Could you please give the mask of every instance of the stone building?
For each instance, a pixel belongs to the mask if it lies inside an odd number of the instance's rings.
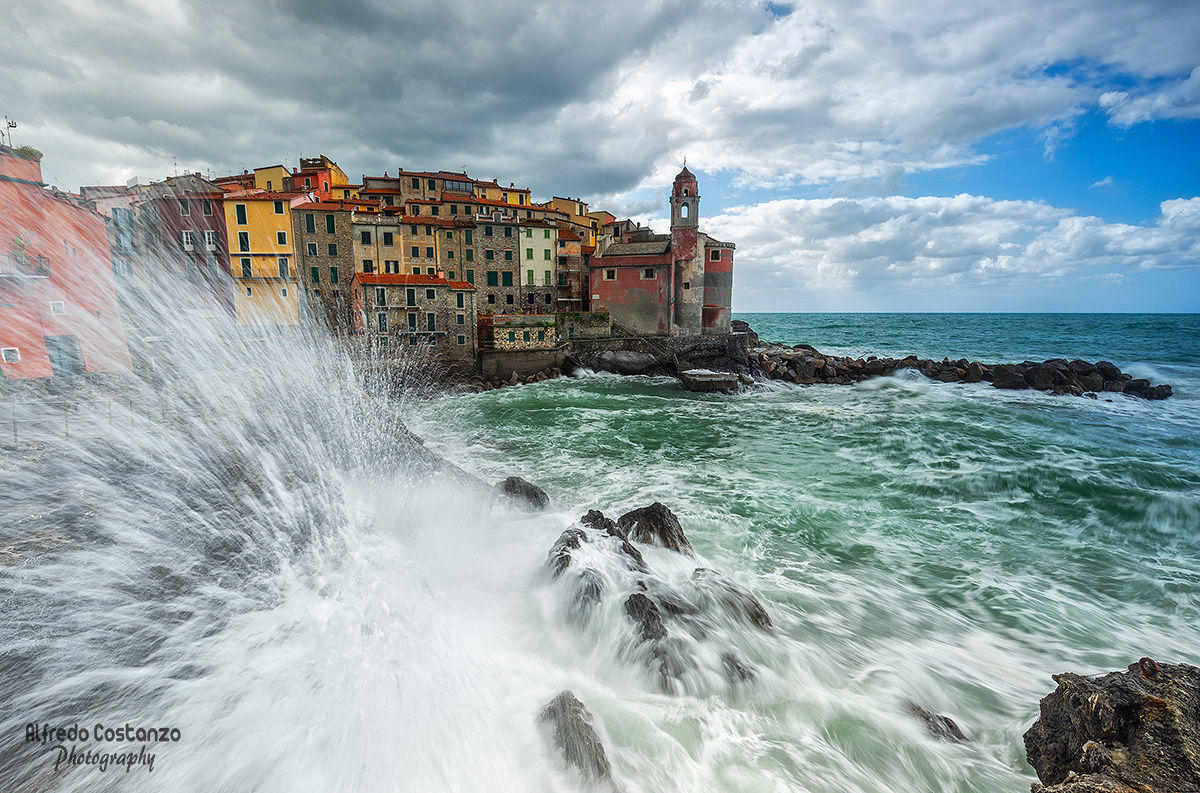
[[[493,213],[490,217],[478,217],[474,231],[474,260],[477,265],[476,278],[480,293],[480,314],[514,313],[522,310],[521,296],[519,248],[520,244],[519,225],[515,219]]]
[[[351,253],[354,272],[366,274],[399,274],[403,265],[404,244],[400,229],[400,220],[396,216],[371,212],[354,212],[351,219]]]
[[[358,332],[367,334],[376,349],[399,352],[398,348],[421,346],[441,358],[461,363],[473,363],[478,350],[477,333],[478,315],[475,298],[475,288],[464,281],[452,281],[435,275],[415,274],[376,274],[356,273],[353,282],[353,294],[355,325]]]
[[[718,241],[699,230],[699,192],[695,176],[685,167],[675,178],[670,199],[671,223],[670,234],[660,234],[628,224],[609,224],[613,236],[601,235],[603,246],[589,262],[588,290],[591,310],[607,310],[615,323],[639,335],[692,335],[729,333],[734,244]]]
[[[340,335],[350,332],[352,323],[349,284],[354,273],[353,260],[353,209],[344,203],[328,201],[302,203],[294,207],[292,212],[293,234],[296,244],[297,274],[310,299],[310,307],[331,331]]]
[[[542,313],[510,313],[485,315],[479,316],[479,342],[481,351],[492,352],[553,349],[558,342],[555,315]]]

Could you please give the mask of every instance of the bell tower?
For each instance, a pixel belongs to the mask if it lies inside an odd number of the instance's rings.
[[[684,335],[701,335],[702,307],[704,291],[704,265],[699,238],[699,197],[697,179],[685,166],[675,177],[670,200],[671,212],[671,254],[673,261],[673,301],[672,332]]]

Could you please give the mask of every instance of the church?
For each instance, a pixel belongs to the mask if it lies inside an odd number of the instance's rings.
[[[730,333],[734,244],[716,240],[699,230],[699,191],[696,177],[685,166],[674,179],[670,200],[670,233],[656,234],[627,220],[604,225],[599,246],[589,265],[588,291],[591,311],[608,311],[615,326],[621,326],[637,335],[688,336]]]

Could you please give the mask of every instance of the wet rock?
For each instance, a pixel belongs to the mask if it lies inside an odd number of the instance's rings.
[[[717,572],[706,568],[698,568],[693,571],[692,581],[700,590],[720,604],[728,614],[747,621],[764,630],[769,630],[774,624],[763,606],[749,591]]]
[[[579,771],[586,780],[594,784],[599,782],[614,790],[611,767],[603,744],[597,731],[593,725],[591,714],[570,690],[564,690],[546,705],[539,715],[538,721],[549,729],[551,740],[562,753],[567,763]]]
[[[1151,387],[1141,394],[1145,399],[1152,400],[1159,400],[1168,398],[1173,395],[1173,390],[1171,385],[1167,384],[1158,384]]]
[[[541,488],[517,476],[511,476],[495,486],[498,490],[512,501],[527,511],[542,511],[548,509],[550,505],[549,497]]]
[[[722,667],[730,681],[734,683],[753,681],[756,675],[753,667],[747,662],[740,658],[735,654],[729,651],[722,653],[721,657]]]
[[[969,742],[968,738],[954,721],[949,717],[931,712],[912,701],[907,701],[906,708],[910,714],[924,723],[930,734],[937,738],[953,742]]]
[[[604,592],[604,581],[596,570],[587,567],[578,574],[567,609],[568,616],[578,624],[585,624],[589,622],[595,609],[599,604]]]
[[[971,383],[976,383],[981,382],[984,378],[984,371],[981,364],[977,362],[971,362],[965,367],[964,382]]]
[[[1107,361],[1098,361],[1094,366],[1095,370],[1102,376],[1105,381],[1110,381],[1121,380],[1122,371],[1112,363]]]
[[[1056,383],[1055,371],[1053,367],[1045,364],[1030,366],[1023,376],[1025,381],[1030,388],[1041,390],[1050,390]]]
[[[627,615],[635,624],[638,637],[640,641],[654,641],[666,638],[667,632],[657,607],[653,601],[643,593],[634,593],[625,601],[625,610]]]
[[[601,511],[592,509],[588,511],[584,516],[580,518],[580,523],[591,528],[611,534],[615,533],[622,537],[626,536],[625,532],[619,529],[618,524],[611,519],[605,516]]]
[[[557,578],[570,566],[572,559],[572,551],[580,548],[582,543],[587,541],[587,534],[581,529],[573,527],[564,531],[552,547],[548,555],[548,566],[553,577]]]
[[[1164,664],[1146,658],[1122,671],[1091,677],[1070,673],[1055,675],[1056,690],[1041,700],[1039,717],[1024,736],[1028,762],[1034,767],[1041,783],[1032,785],[1034,793],[1096,793],[1100,791],[1175,793],[1200,790],[1200,669],[1187,664]]]
[[[642,553],[629,542],[625,531],[599,510],[589,510],[580,520],[581,524],[612,538],[615,542],[615,550],[624,556],[627,568],[641,572],[648,572]]]
[[[1003,364],[993,368],[993,374],[992,385],[996,388],[1017,390],[1029,388],[1029,386],[1026,380],[1019,370],[1014,366],[1010,364]]]
[[[622,515],[618,520],[618,526],[623,530],[635,541],[660,546],[690,556],[696,555],[694,549],[684,533],[678,519],[671,510],[659,502],[655,502],[649,506],[636,509]]]

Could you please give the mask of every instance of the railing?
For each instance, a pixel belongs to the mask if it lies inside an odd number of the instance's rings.
[[[49,278],[51,273],[47,256],[31,255],[16,256],[12,254],[0,254],[0,277]]]
[[[140,420],[165,420],[168,415],[168,398],[160,397],[154,405],[146,405],[138,398],[123,396],[80,399],[57,397],[42,399],[19,399],[12,397],[0,402],[0,443],[41,442],[100,436],[112,432],[115,428],[133,429]]]

